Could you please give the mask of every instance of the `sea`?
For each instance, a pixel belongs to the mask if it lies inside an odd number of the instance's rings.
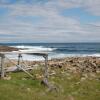
[[[48,52],[49,56],[49,59],[61,58],[70,57],[83,57],[87,56],[100,57],[100,43],[0,43],[0,45],[5,45],[18,48],[26,51],[44,52]],[[43,60],[43,57],[34,55],[23,54],[23,59],[26,60]],[[15,56],[14,54],[12,55],[7,55],[8,57],[12,59],[16,59],[18,58],[16,54]]]

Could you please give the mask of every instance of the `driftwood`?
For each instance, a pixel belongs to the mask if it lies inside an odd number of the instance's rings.
[[[19,68],[19,70],[17,66],[12,66],[5,69],[6,72],[16,72],[21,71],[23,70]],[[26,68],[24,68],[27,72],[27,70],[31,70],[35,68],[32,67],[30,66]]]

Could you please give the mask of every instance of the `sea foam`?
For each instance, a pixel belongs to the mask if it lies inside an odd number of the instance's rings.
[[[46,51],[50,52],[56,50],[56,48],[48,48],[50,47],[46,48],[48,47],[38,46],[14,46],[17,48],[22,49],[19,51]]]
[[[32,52],[49,52],[49,59],[59,58],[72,57],[85,57],[89,56],[96,57],[100,57],[100,56],[98,45],[96,48],[95,45],[91,46],[92,45],[87,45],[87,44],[82,47],[80,47],[80,44],[64,44],[60,45],[62,44],[56,45],[58,44],[54,45],[53,44],[49,45],[51,44],[45,45],[41,45],[35,44],[37,45],[18,45],[12,46],[20,49],[20,51],[30,52],[34,51]],[[23,54],[23,59],[26,60],[44,60],[43,57],[38,56],[34,55],[31,55]],[[19,55],[7,55],[12,59],[16,59],[18,58],[17,56]]]

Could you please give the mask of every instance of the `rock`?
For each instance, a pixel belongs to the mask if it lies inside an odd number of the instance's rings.
[[[40,79],[44,77],[45,76],[37,74],[35,75],[37,79]]]
[[[26,78],[22,78],[22,80],[28,80]]]
[[[89,73],[89,76],[93,78],[97,78],[96,77],[95,73]]]
[[[66,98],[69,100],[75,100],[73,96],[71,95],[70,95]]]
[[[49,76],[56,75],[56,73],[53,69],[50,74],[49,75]]]
[[[14,51],[18,51],[20,49],[16,48],[7,46],[0,46],[0,52],[9,52]]]
[[[7,76],[2,79],[6,80],[11,80],[11,76]]]
[[[75,85],[79,85],[80,83],[81,82],[76,82]]]
[[[85,73],[83,74],[82,75],[82,76],[80,80],[80,82],[81,82],[85,81],[88,77],[89,76]]]
[[[82,82],[86,80],[86,79],[87,78],[83,77],[79,80]]]
[[[68,61],[71,63],[75,62],[71,59],[71,60]]]
[[[96,70],[96,73],[100,73],[100,70]]]
[[[25,89],[29,92],[32,90],[29,88]]]
[[[87,74],[83,74],[83,77],[88,78],[88,75]]]

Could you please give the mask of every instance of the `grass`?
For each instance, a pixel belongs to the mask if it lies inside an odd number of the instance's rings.
[[[14,73],[10,73],[7,75],[11,76],[11,80],[0,80],[0,100],[100,100],[100,74],[98,74],[96,78],[89,78],[81,82],[80,79],[81,78],[79,74],[72,74],[66,72],[62,74],[60,69],[56,69],[57,74],[55,76],[51,76],[49,79],[49,81],[59,88],[59,92],[54,91],[50,92],[47,92],[47,88],[41,85],[41,79],[32,80],[31,78],[28,78],[26,74],[22,72]],[[34,73],[43,74],[38,70],[39,71],[34,71]]]

